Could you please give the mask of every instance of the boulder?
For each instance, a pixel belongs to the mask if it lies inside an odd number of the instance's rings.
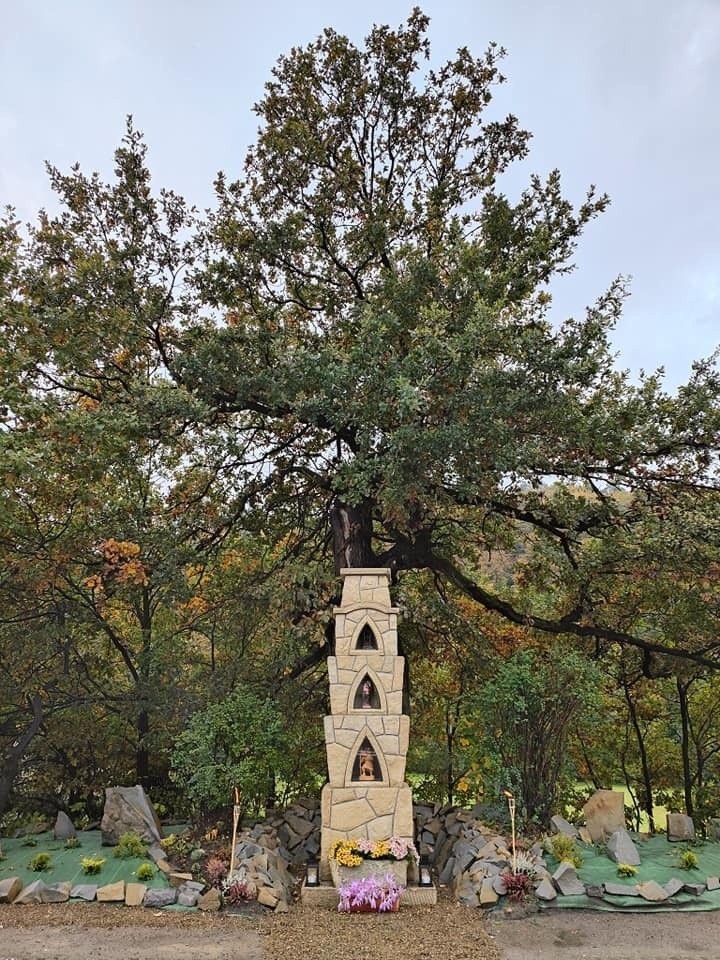
[[[616,830],[625,829],[624,804],[624,795],[622,791],[604,790],[598,790],[584,805],[583,812],[592,843],[604,843]]]
[[[552,832],[556,834],[561,834],[572,837],[575,840],[578,836],[578,832],[576,828],[565,819],[559,815],[555,815],[551,819],[550,823]]]
[[[708,839],[714,842],[720,842],[720,818],[711,818],[708,822],[707,828],[708,830]]]
[[[69,901],[72,885],[70,882],[56,882],[45,886],[41,894],[43,903],[59,903]]]
[[[557,899],[557,892],[551,880],[544,878],[540,882],[536,888],[535,892],[537,899],[545,901],[551,901]]]
[[[482,880],[479,895],[480,906],[493,906],[498,902],[499,896],[494,887],[492,878],[487,877]]]
[[[56,820],[53,832],[55,839],[64,840],[72,839],[76,837],[76,830],[69,816],[63,811],[59,811]]]
[[[639,853],[627,830],[621,828],[612,833],[607,842],[606,850],[610,859],[619,864],[625,864],[633,866],[638,866],[641,862]]]
[[[639,893],[642,898],[650,902],[661,902],[668,899],[669,896],[667,890],[654,880],[650,880],[637,884],[637,888]]]
[[[258,902],[264,906],[267,906],[274,909],[277,905],[280,899],[271,887],[261,887],[258,889],[257,898]]]
[[[609,882],[603,884],[605,893],[612,896],[628,896],[635,897],[640,895],[638,888],[636,884],[622,884]]]
[[[188,885],[186,883],[178,889],[177,898],[177,903],[182,906],[189,907],[194,907],[197,905],[200,898],[200,894],[198,890],[194,889]]]
[[[123,834],[130,832],[136,833],[148,844],[156,843],[163,837],[162,828],[152,805],[141,786],[137,785],[132,787],[106,787],[106,797],[101,827],[103,844],[116,845]]]
[[[576,869],[574,865],[567,861],[563,861],[559,866],[552,878],[556,888],[564,896],[585,895],[585,887],[578,877]]]
[[[146,884],[134,882],[127,882],[125,890],[125,905],[131,907],[142,906],[147,890]]]
[[[683,881],[676,877],[673,877],[663,885],[663,886],[669,898],[682,891],[683,891],[685,885]]]
[[[456,898],[461,905],[469,907],[475,907],[479,906],[479,899],[475,887],[469,878],[465,878],[458,887],[456,891]]]
[[[218,889],[212,887],[204,894],[200,898],[197,905],[201,911],[210,912],[214,912],[219,911],[222,903],[220,893]]]
[[[125,898],[125,882],[123,880],[97,887],[96,897],[98,902],[124,902]]]
[[[42,880],[37,880],[24,887],[14,900],[13,904],[39,904],[43,903],[42,895],[47,886]]]
[[[683,891],[687,893],[695,896],[699,896],[703,894],[707,886],[703,883],[685,883],[683,886]]]
[[[499,896],[505,896],[507,893],[507,889],[505,881],[505,877],[503,875],[500,875],[492,877],[492,881],[493,887],[496,892]]]
[[[22,881],[17,877],[11,877],[0,880],[0,903],[11,903],[16,899],[23,889]]]
[[[71,899],[80,899],[86,901],[92,901],[96,899],[97,885],[89,884],[78,884],[73,886],[70,892]]]
[[[695,839],[695,829],[693,819],[685,814],[673,813],[667,813],[667,838],[669,842],[688,842]]]
[[[151,908],[159,908],[171,905],[175,903],[177,898],[177,890],[174,888],[152,888],[146,891],[143,901],[143,906]]]

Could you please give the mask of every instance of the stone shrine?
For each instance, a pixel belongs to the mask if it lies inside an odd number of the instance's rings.
[[[411,790],[404,780],[409,734],[409,717],[403,713],[404,658],[397,655],[397,609],[392,607],[389,593],[390,571],[382,568],[350,568],[341,570],[343,585],[341,605],[335,608],[335,656],[328,658],[331,714],[324,719],[329,781],[322,791],[322,819],[320,871],[322,879],[329,880],[328,850],[334,840],[351,838],[377,840],[396,836],[413,841],[413,818]]]

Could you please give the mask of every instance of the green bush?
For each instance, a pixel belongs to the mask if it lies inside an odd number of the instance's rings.
[[[578,868],[583,864],[583,858],[581,852],[577,847],[573,838],[564,834],[558,834],[549,839],[550,851],[555,859],[559,862],[568,861]]]
[[[81,860],[81,866],[84,874],[89,875],[95,875],[99,873],[106,862],[104,858],[98,858],[88,857]]]
[[[637,873],[637,868],[632,865],[620,863],[617,868],[617,874],[619,877],[628,878],[634,877]]]
[[[153,866],[149,863],[143,863],[138,868],[136,872],[136,876],[139,881],[146,882],[152,880],[155,872]]]
[[[177,741],[172,756],[171,780],[183,786],[188,798],[196,808],[212,811],[227,808],[231,801],[234,785],[239,788],[244,813],[259,811],[272,791],[276,779],[287,779],[286,773],[292,752],[284,746],[280,711],[274,701],[260,697],[243,686],[219,703],[214,703],[192,717],[187,728]]]
[[[686,849],[677,852],[678,865],[679,869],[686,870],[696,869],[698,866],[698,859],[696,854],[691,850]]]
[[[120,837],[119,844],[115,847],[114,854],[115,857],[124,859],[133,858],[144,858],[147,854],[146,848],[142,840],[138,834],[133,832],[128,832]]]
[[[48,870],[51,865],[51,854],[44,852],[42,852],[35,855],[29,863],[29,868],[31,871],[40,872]]]
[[[80,842],[77,837],[71,837],[66,840],[65,845],[64,845],[66,849],[75,849],[81,846]]]

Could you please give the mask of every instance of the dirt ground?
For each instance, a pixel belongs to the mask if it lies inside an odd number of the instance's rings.
[[[74,904],[31,907],[0,906],[0,960],[245,960],[421,960],[610,960],[717,960],[719,913],[640,913],[626,914],[552,909],[524,919],[497,919],[443,900],[434,908],[407,908],[395,915],[341,915],[332,910],[295,906],[287,914],[262,918],[172,913],[92,904]]]

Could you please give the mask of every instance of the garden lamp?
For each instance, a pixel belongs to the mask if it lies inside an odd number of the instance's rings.
[[[320,885],[319,872],[319,864],[317,859],[308,859],[306,862],[306,870],[305,885],[308,887],[317,887]]]

